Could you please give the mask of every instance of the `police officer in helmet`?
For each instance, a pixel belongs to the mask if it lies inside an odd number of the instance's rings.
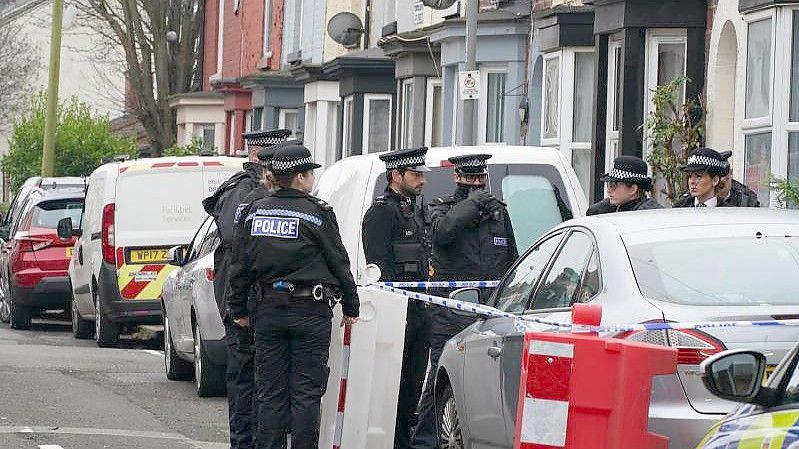
[[[221,243],[217,248],[214,255],[214,266],[216,275],[214,279],[214,291],[217,304],[225,326],[227,350],[226,381],[231,449],[249,449],[255,447],[255,415],[253,407],[254,377],[254,350],[251,332],[234,324],[230,318],[224,295],[228,284],[235,237],[235,224],[246,196],[262,185],[265,168],[272,156],[273,145],[282,141],[291,133],[287,130],[269,130],[243,134],[249,150],[249,160],[243,164],[243,170],[235,174],[218,188],[215,193],[203,201],[204,210],[214,218]]]
[[[449,158],[455,169],[453,176],[456,186],[454,196],[439,198],[431,205],[430,213],[432,252],[431,259],[433,280],[485,280],[500,279],[518,256],[515,238],[506,206],[486,189],[488,179],[487,160],[492,156],[485,154],[474,154]],[[437,447],[437,437],[433,382],[438,362],[446,342],[474,321],[457,316],[449,309],[434,307],[432,313],[432,324],[430,346],[430,367],[427,384],[419,408],[420,412],[419,421],[413,436],[411,447],[430,449]],[[485,291],[480,298],[484,302],[488,295]],[[440,296],[446,296],[447,291],[437,292]]]
[[[233,321],[242,328],[249,326],[247,302],[241,300],[254,284],[258,292],[255,314],[256,403],[258,414],[257,448],[262,449],[282,449],[286,447],[288,428],[291,433],[292,449],[318,449],[321,398],[326,388],[329,370],[327,365],[331,335],[332,303],[342,302],[344,316],[341,325],[351,325],[357,321],[359,306],[356,285],[350,271],[350,262],[341,240],[335,215],[329,205],[309,194],[314,184],[313,170],[321,166],[314,163],[309,149],[299,145],[290,145],[275,151],[271,169],[279,189],[270,195],[255,201],[245,209],[247,214],[241,218],[238,243],[242,247],[234,264],[228,297]]]
[[[431,171],[425,164],[426,147],[393,151],[379,156],[386,165],[386,176],[388,184],[383,195],[377,197],[365,215],[362,224],[364,249],[367,263],[377,264],[381,270],[381,281],[425,281],[428,275],[428,257],[426,247],[426,224],[424,210],[418,199],[426,182],[425,173]],[[429,311],[424,302],[408,300],[403,360],[396,420],[394,449],[408,449],[415,412],[421,394],[428,357],[430,324]]]

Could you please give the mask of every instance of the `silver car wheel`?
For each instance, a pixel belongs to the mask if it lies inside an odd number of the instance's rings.
[[[194,327],[194,359],[195,381],[195,385],[198,392],[201,388],[202,376],[203,367],[202,362],[201,346],[200,339],[199,328],[196,324]]]
[[[464,447],[459,418],[456,403],[454,398],[451,394],[447,396],[441,415],[440,430],[440,449],[463,449]]]
[[[165,367],[168,373],[168,371],[172,361],[171,350],[171,344],[172,346],[171,337],[171,332],[170,332],[168,316],[164,312],[164,333],[163,337],[164,343],[164,351]]]

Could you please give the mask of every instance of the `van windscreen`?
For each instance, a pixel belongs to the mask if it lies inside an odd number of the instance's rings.
[[[534,241],[552,227],[573,217],[572,209],[561,177],[557,170],[551,166],[539,164],[489,164],[489,190],[501,200],[507,204],[517,243],[519,254],[523,253]],[[427,181],[424,188],[423,199],[424,203],[431,203],[435,198],[452,195],[455,188],[452,167],[432,167],[427,176]],[[386,176],[381,176],[376,184],[375,196],[382,194],[386,187]]]

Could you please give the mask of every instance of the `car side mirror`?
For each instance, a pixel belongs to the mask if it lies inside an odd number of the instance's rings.
[[[69,216],[58,221],[57,228],[57,234],[60,239],[65,241],[70,239],[74,236],[80,236],[82,230],[78,229],[74,229],[73,226],[72,220]]]
[[[765,356],[759,352],[747,350],[730,350],[718,354],[704,361],[700,367],[703,382],[709,391],[717,397],[727,400],[745,403],[758,403],[762,401],[761,397],[762,383],[767,365]]]
[[[181,266],[185,263],[184,259],[185,257],[183,246],[173,246],[168,252],[167,258],[170,265]]]
[[[470,304],[480,304],[480,288],[468,287],[470,288],[463,288],[455,290],[449,294],[448,298]],[[481,314],[471,311],[454,308],[449,310],[454,314],[462,317],[476,318],[481,317]]]

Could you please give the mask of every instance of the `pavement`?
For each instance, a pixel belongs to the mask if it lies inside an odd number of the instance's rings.
[[[0,323],[0,449],[152,449],[228,449],[227,404],[225,398],[198,398],[192,383],[166,380],[161,338],[128,338],[122,341],[119,349],[100,349],[93,340],[77,340],[73,338],[69,321],[35,320],[31,331],[12,331],[7,324]]]

